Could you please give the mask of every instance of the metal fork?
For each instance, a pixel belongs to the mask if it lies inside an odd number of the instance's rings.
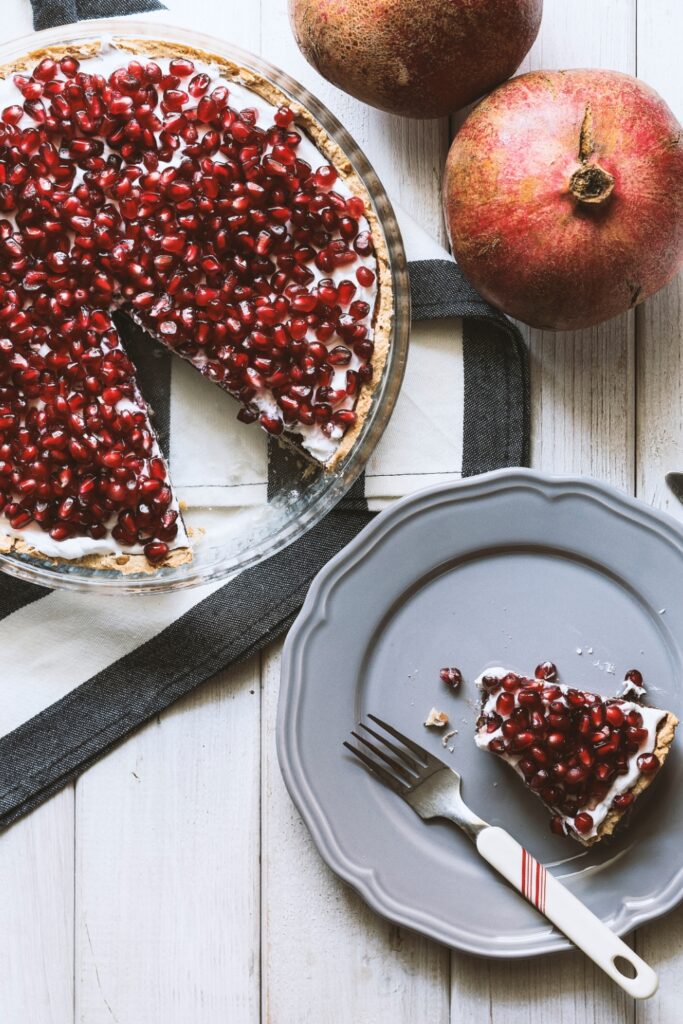
[[[504,829],[489,824],[469,809],[461,795],[461,776],[444,762],[376,716],[367,714],[375,728],[362,722],[351,734],[359,745],[344,742],[344,746],[374,775],[400,796],[424,819],[445,818],[459,826],[474,843],[480,855],[633,998],[642,999],[652,996],[658,987],[658,976],[645,962],[550,873]]]

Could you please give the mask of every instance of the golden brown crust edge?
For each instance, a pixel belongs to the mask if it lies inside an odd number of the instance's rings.
[[[83,556],[77,559],[68,559],[48,555],[31,545],[24,539],[0,533],[0,554],[9,554],[13,552],[22,555],[58,566],[80,567],[101,570],[115,571],[123,575],[138,574],[153,574],[162,568],[176,568],[182,565],[191,563],[193,559],[192,549],[188,547],[181,547],[171,550],[163,562],[151,564],[144,554],[121,551],[108,554],[92,554]],[[193,532],[191,528],[187,528],[187,532],[190,537]]]
[[[636,799],[647,789],[658,776],[669,753],[678,723],[677,717],[671,712],[667,712],[658,727],[654,752],[660,763],[660,768],[650,774],[641,774],[630,791]],[[584,846],[589,847],[604,839],[613,835],[623,817],[634,806],[632,804],[623,810],[611,809],[598,829],[596,836],[584,840],[578,833],[572,833]]]
[[[329,159],[352,192],[365,200],[366,215],[372,233],[377,265],[377,295],[373,324],[373,380],[363,387],[355,407],[357,421],[345,434],[332,457],[323,467],[328,472],[333,471],[352,449],[370,412],[375,391],[381,383],[389,352],[393,314],[393,291],[388,248],[369,194],[343,151],[307,109],[289,97],[277,87],[254,72],[219,55],[194,47],[158,40],[116,38],[112,43],[123,52],[153,56],[183,56],[194,57],[217,66],[227,78],[235,78],[273,105],[287,104],[295,111],[297,123],[303,128],[321,152]],[[172,551],[163,563],[152,565],[143,555],[121,552],[108,555],[89,555],[75,560],[51,558],[21,539],[0,534],[0,553],[14,552],[60,564],[118,571],[123,574],[152,573],[163,567],[175,567],[192,561],[192,549],[180,548]],[[45,57],[59,58],[68,54],[84,59],[94,56],[101,50],[101,41],[48,46],[32,51],[12,62],[0,66],[0,79],[30,67]]]

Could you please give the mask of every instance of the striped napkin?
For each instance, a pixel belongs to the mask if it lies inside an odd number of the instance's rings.
[[[4,655],[0,685],[0,827],[4,827],[57,791],[126,735],[221,669],[245,659],[288,630],[316,573],[388,503],[421,487],[503,467],[527,464],[529,440],[529,400],[526,350],[515,327],[479,297],[463,278],[449,254],[399,211],[411,278],[413,325],[406,377],[394,414],[361,479],[324,520],[284,551],[228,581],[167,595],[109,597],[66,591],[49,591],[0,574],[0,647]],[[222,505],[244,505],[247,493],[233,486],[235,445],[248,446],[250,488],[266,488],[282,468],[281,449],[261,432],[235,422],[233,401],[153,342],[122,315],[118,325],[139,372],[144,393],[154,409],[163,447],[171,453],[172,473],[180,494],[201,505],[197,489],[214,471]],[[81,17],[157,9],[156,0],[32,0],[37,27]],[[203,422],[202,458],[210,450],[212,465],[196,476],[197,455],[189,415],[201,402]]]

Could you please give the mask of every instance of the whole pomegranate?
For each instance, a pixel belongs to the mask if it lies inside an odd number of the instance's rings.
[[[521,76],[499,88],[471,113],[456,136],[448,156],[444,184],[444,211],[454,254],[467,278],[492,304],[532,326],[556,329],[586,328],[623,312],[663,287],[683,263],[683,131],[667,106],[649,86],[629,76],[612,71],[575,70],[563,72],[535,72]]]
[[[289,0],[289,13],[296,39],[306,59],[327,79],[360,100],[393,113],[422,118],[442,116],[466,105],[507,79],[517,69],[537,35],[542,15],[542,0]]]

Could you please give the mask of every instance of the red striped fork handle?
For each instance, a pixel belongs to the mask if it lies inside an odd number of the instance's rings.
[[[653,995],[659,986],[656,973],[613,932],[549,872],[511,836],[500,827],[490,826],[481,830],[476,837],[476,845],[479,853],[486,860],[533,905],[633,998],[644,999]]]

